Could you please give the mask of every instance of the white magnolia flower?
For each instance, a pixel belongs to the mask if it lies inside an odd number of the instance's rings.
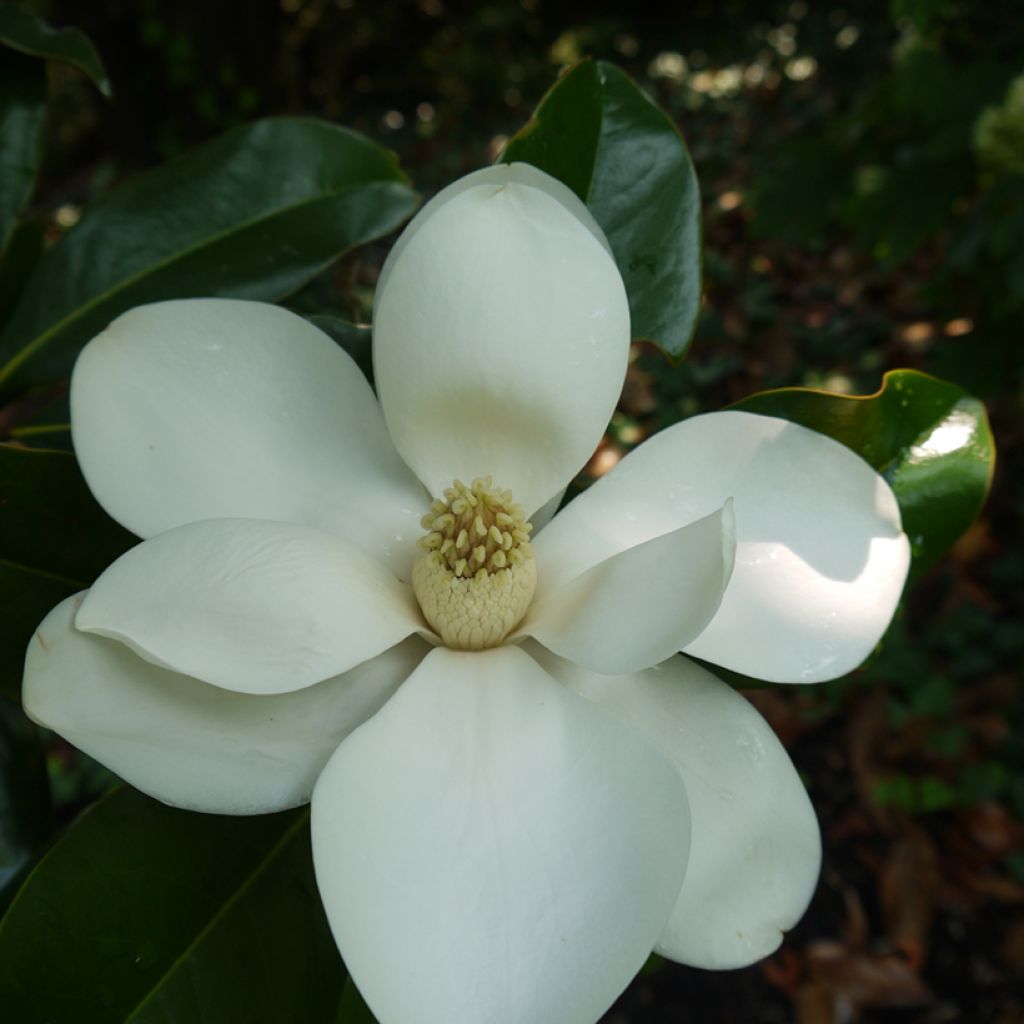
[[[75,449],[92,492],[116,519],[145,539],[43,622],[27,656],[24,698],[27,711],[148,793],[173,805],[224,813],[263,813],[311,801],[315,868],[329,919],[350,972],[382,1024],[590,1024],[612,1003],[653,949],[679,962],[718,969],[747,964],[771,952],[808,903],[819,870],[820,842],[814,814],[795,770],[769,727],[743,698],[678,651],[771,681],[811,682],[842,675],[864,659],[888,624],[907,572],[908,546],[891,489],[865,463],[835,441],[784,421],[732,411],[693,418],[648,440],[544,526],[546,517],[599,442],[624,380],[629,339],[627,296],[604,237],[584,206],[561,184],[525,165],[487,169],[457,182],[425,207],[399,240],[379,280],[373,352],[381,405],[349,357],[309,323],[273,305],[212,299],[158,303],[128,312],[85,348],[74,371],[71,400]]]

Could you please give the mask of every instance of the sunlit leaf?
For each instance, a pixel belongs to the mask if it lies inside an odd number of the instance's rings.
[[[680,357],[688,346],[699,308],[701,293],[701,211],[697,178],[685,144],[673,121],[648,98],[624,72],[609,63],[584,60],[565,73],[543,98],[530,121],[512,138],[501,159],[531,163],[567,184],[587,205],[607,236],[629,295],[633,336],[654,342],[672,357]]]
[[[168,298],[214,295],[274,301],[290,293],[348,249],[393,230],[408,216],[418,202],[389,152],[357,133],[313,119],[271,119],[244,125],[167,164],[136,177],[91,205],[80,221],[41,260],[0,340],[0,381],[10,388],[66,377],[80,347],[119,314],[136,305]]]
[[[995,446],[983,403],[955,385],[913,370],[894,370],[886,374],[880,391],[870,396],[844,396],[806,388],[790,388],[759,393],[734,404],[733,408],[784,418],[833,437],[855,451],[884,476],[894,490],[900,506],[904,529],[911,541],[916,573],[939,558],[977,517],[988,493],[995,459]]]
[[[258,1021],[334,1024],[345,971],[326,924],[313,878],[307,809],[266,816],[233,818],[174,810],[128,789],[120,789],[87,812],[37,865],[0,924],[0,1000],[6,1019],[23,1024],[160,1024],[207,1021],[223,1024],[251,1024]]]

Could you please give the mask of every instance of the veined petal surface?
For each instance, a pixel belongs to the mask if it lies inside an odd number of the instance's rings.
[[[227,519],[189,523],[133,547],[112,564],[89,590],[76,617],[76,628],[121,641],[149,662],[242,693],[282,693],[296,690],[349,670],[424,628],[410,586],[400,583],[383,565],[331,533],[286,523]]]
[[[344,737],[377,711],[414,669],[430,647],[415,637],[346,673],[290,694],[257,696],[230,692],[144,662],[122,643],[76,630],[73,623],[82,595],[62,601],[40,625],[27,651],[23,696],[26,712],[37,722],[55,731],[148,795],[172,805],[210,813],[249,814],[281,810],[307,802],[320,771]]]
[[[779,682],[814,682],[841,676],[863,662],[888,626],[902,591],[909,564],[909,543],[901,528],[898,504],[886,481],[853,452],[828,437],[781,419],[734,411],[695,416],[648,439],[566,507],[537,536],[533,545],[538,565],[538,600],[607,557],[706,515],[733,496],[737,545],[734,572],[720,607],[708,627],[685,648],[686,652],[754,677]]]
[[[599,672],[618,674],[638,671],[664,661],[699,635],[716,614],[732,572],[736,546],[731,498],[721,509],[692,523],[609,557],[532,606],[521,633],[534,637],[557,655]]]
[[[87,482],[101,504],[120,523],[143,538],[195,520],[241,517],[277,520],[321,527],[373,552],[405,579],[410,569],[426,494],[395,452],[370,386],[349,356],[315,326],[281,308],[264,303],[219,299],[163,301],[124,313],[81,351],[71,380],[71,413],[74,447]]]
[[[771,954],[804,912],[815,889],[821,862],[820,834],[814,812],[803,785],[786,752],[768,724],[746,699],[686,657],[677,656],[641,673],[613,677],[595,673],[555,657],[532,644],[529,648],[554,678],[633,725],[676,766],[685,783],[692,816],[691,850],[682,887],[657,949],[666,957],[695,967],[721,969],[741,967]]]
[[[632,728],[560,686],[519,648],[505,647],[477,653],[434,650],[385,708],[341,745],[316,785],[311,809],[314,861],[327,915],[350,973],[378,1020],[416,1024],[475,1022],[498,1024],[593,1024],[641,967],[668,918],[682,879],[689,836],[685,791],[675,768]]]
[[[564,487],[592,454],[615,407],[624,379],[629,341],[629,312],[624,286],[598,226],[572,191],[533,167],[513,163],[471,174],[442,192],[415,217],[387,259],[376,295],[374,317],[374,368],[382,405],[396,448],[435,497],[454,480],[490,475],[497,486],[510,489],[528,517]]]

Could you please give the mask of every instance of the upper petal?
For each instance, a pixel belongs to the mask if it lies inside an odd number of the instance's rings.
[[[214,813],[249,814],[282,810],[308,801],[319,772],[345,736],[378,710],[412,671],[430,647],[415,637],[346,673],[290,694],[257,696],[230,692],[144,662],[122,643],[76,630],[73,621],[83,595],[76,595],[55,608],[40,625],[27,651],[23,693],[25,710],[36,721],[52,729],[142,791],[173,806]]]
[[[731,498],[721,509],[697,521],[613,555],[534,604],[520,633],[532,636],[558,655],[599,672],[614,674],[638,671],[661,662],[681,649],[704,630],[719,607],[731,574],[736,550]]]
[[[860,664],[885,632],[899,599],[909,566],[909,543],[902,532],[897,501],[886,482],[853,452],[830,438],[780,419],[733,411],[694,417],[651,437],[558,514],[538,535],[533,546],[538,564],[538,597],[607,557],[707,514],[733,496],[737,546],[734,573],[717,614],[686,652],[758,678],[784,682],[813,682],[840,676]]]
[[[495,166],[468,176],[443,191],[414,218],[387,260],[376,295],[374,318],[374,367],[385,417],[399,452],[436,497],[454,479],[491,475],[498,486],[510,489],[528,516],[564,487],[592,454],[613,411],[623,383],[629,344],[629,315],[624,286],[599,229],[581,202],[562,184],[526,164]]]
[[[89,486],[108,513],[143,538],[191,521],[214,518],[245,517],[289,521],[328,529],[387,560],[396,574],[406,576],[412,561],[425,494],[395,452],[370,386],[348,355],[313,325],[274,305],[234,300],[200,299],[163,302],[136,308],[121,316],[82,350],[71,380],[71,411],[74,447]]]
[[[685,792],[674,768],[633,730],[559,686],[520,649],[506,646],[479,653],[434,650],[385,708],[342,744],[315,786],[312,811],[313,859],[328,918],[351,975],[378,1019],[405,1023],[593,1024],[644,963],[678,894],[689,837]]]
[[[247,693],[284,693],[344,672],[380,653],[424,627],[409,586],[398,582],[381,564],[331,533],[285,523],[228,519],[189,523],[151,539],[126,552],[101,575],[88,593],[75,620],[79,629],[120,640],[148,661],[226,689]]]
[[[772,953],[806,908],[816,886],[821,860],[820,834],[812,805],[790,759],[768,724],[742,696],[685,657],[674,657],[656,667],[634,675],[611,677],[590,672],[531,647],[544,667],[567,686],[629,722],[676,765],[686,785],[692,816],[691,850],[680,893],[656,949],[667,957],[699,968],[720,969],[742,967]]]

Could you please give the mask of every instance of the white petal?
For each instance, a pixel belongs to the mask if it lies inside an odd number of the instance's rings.
[[[901,529],[898,505],[887,483],[853,452],[830,438],[780,419],[733,411],[704,415],[679,423],[646,441],[559,513],[536,537],[534,548],[538,565],[538,599],[607,557],[708,514],[730,496],[734,497],[737,547],[734,572],[719,610],[706,630],[686,648],[686,652],[757,678],[783,682],[814,682],[843,675],[864,660],[886,629],[898,602],[909,565],[909,544]]]
[[[374,371],[387,422],[399,452],[436,497],[455,479],[491,475],[497,486],[510,489],[528,516],[563,488],[592,454],[613,411],[623,383],[629,342],[629,315],[624,286],[597,225],[569,189],[534,168],[517,164],[489,168],[463,179],[441,193],[416,216],[388,258],[376,296],[374,319]]]
[[[559,656],[600,672],[615,674],[638,671],[665,660],[699,635],[716,613],[732,571],[735,549],[734,525],[731,498],[721,509],[693,523],[614,555],[534,604],[520,633],[533,636]]]
[[[312,815],[314,863],[328,918],[351,975],[378,1019],[406,1023],[593,1024],[642,965],[664,925],[682,879],[688,836],[685,791],[675,770],[632,729],[559,686],[516,646],[475,653],[435,649],[383,710],[341,745],[315,786]]]
[[[56,732],[144,792],[171,805],[212,813],[247,814],[280,810],[307,802],[320,771],[345,736],[377,711],[407,677],[430,648],[416,637],[347,673],[291,694],[265,696],[232,693],[144,662],[121,643],[78,631],[72,623],[82,595],[64,600],[40,625],[27,651],[23,692],[24,708],[34,720]]]
[[[742,696],[688,659],[678,656],[640,674],[612,677],[587,671],[529,645],[543,666],[567,686],[629,722],[676,765],[686,785],[692,816],[692,845],[680,895],[656,949],[671,959],[697,967],[719,969],[742,967],[772,953],[805,910],[816,886],[821,860],[820,836],[813,808],[789,757],[768,724]]]
[[[315,526],[334,532],[388,562],[396,574],[407,579],[427,495],[395,453],[371,388],[349,356],[314,326],[281,308],[261,303],[214,298],[163,302],[136,308],[118,318],[83,350],[75,367],[70,391],[74,447],[89,486],[107,512],[136,534],[146,538],[178,525],[202,519],[241,517],[280,520]]]
[[[125,553],[100,576],[86,597],[76,619],[77,628],[122,641],[147,661],[227,689],[245,693],[281,693],[296,690],[353,668],[423,628],[411,590],[370,557],[334,535],[293,524],[227,519],[187,524],[148,540]]]

